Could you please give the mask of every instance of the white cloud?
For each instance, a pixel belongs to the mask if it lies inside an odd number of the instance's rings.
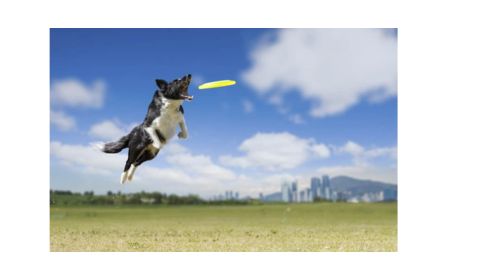
[[[386,156],[392,158],[392,159],[396,159],[397,157],[397,147],[384,147],[380,148],[373,148],[366,151],[365,154],[366,157],[371,158]]]
[[[316,155],[321,158],[326,158],[330,157],[330,150],[327,146],[323,144],[317,144],[319,145],[314,144],[316,145],[311,145],[310,150]]]
[[[378,148],[378,147],[367,149],[357,143],[351,141],[347,141],[347,143],[336,150],[341,153],[346,153],[352,155],[355,162],[362,163],[369,159],[381,157],[387,157],[392,159],[396,159],[397,155],[397,147],[382,147]]]
[[[285,173],[280,171],[298,166],[313,158],[326,158],[331,156],[331,152],[352,154],[363,159],[368,159],[381,156],[388,157],[393,157],[397,148],[375,148],[367,149],[352,141],[338,148],[330,148],[323,144],[316,143],[313,139],[303,139],[289,133],[258,133],[244,141],[239,148],[245,154],[239,157],[225,156],[220,158],[220,163],[238,167],[262,167],[258,169],[253,169],[246,175],[228,168],[217,163],[209,156],[204,154],[195,154],[175,140],[166,146],[154,160],[144,163],[136,172],[134,181],[126,185],[122,185],[120,191],[135,192],[143,190],[183,194],[190,193],[198,193],[205,197],[210,195],[222,193],[226,190],[232,190],[240,192],[241,196],[248,195],[256,197],[260,192],[267,194],[279,191],[281,182],[285,180],[291,181],[297,179],[303,189],[308,184],[310,177],[325,174],[332,176],[345,175],[363,179],[372,179],[396,183],[396,165],[386,166],[376,166],[368,164],[360,164],[354,161],[352,165],[340,166],[311,167],[309,171],[298,173]],[[127,158],[126,153],[114,154],[105,154],[89,146],[65,144],[54,140],[51,144],[52,163],[60,163],[66,168],[79,172],[77,176],[67,187],[77,184],[81,190],[94,189],[98,191],[114,190],[120,186],[118,180]],[[162,167],[155,166],[162,163]]]
[[[339,148],[339,151],[344,153],[348,153],[354,156],[359,156],[363,154],[364,154],[365,150],[362,146],[352,141],[348,141],[345,145]]]
[[[136,191],[145,190],[156,190],[160,187],[161,191],[181,193],[195,192],[206,193],[217,192],[226,186],[235,187],[237,183],[237,177],[235,173],[214,163],[207,155],[195,155],[191,153],[184,147],[175,143],[171,143],[166,150],[162,150],[154,161],[149,161],[140,166],[135,175],[134,181],[124,186],[126,190]],[[56,141],[50,143],[51,156],[64,166],[72,170],[78,171],[83,178],[87,178],[86,173],[90,176],[108,176],[113,184],[119,184],[118,179],[123,169],[127,156],[124,154],[105,154],[90,146],[66,144]],[[169,166],[161,168],[154,166],[156,160],[168,161]],[[143,189],[135,189],[139,187]]]
[[[180,145],[175,143],[168,144],[171,146],[166,157],[166,161],[172,165],[178,168],[187,172],[191,172],[203,177],[207,177],[214,178],[218,180],[230,180],[235,178],[235,174],[231,171],[225,168],[218,165],[214,164],[209,156],[203,155],[194,155],[190,153],[187,149]]]
[[[120,185],[119,181],[120,175],[123,170],[127,155],[123,154],[106,154],[90,146],[64,144],[60,142],[51,142],[51,155],[62,164],[71,170],[78,172],[83,182],[88,178],[97,178],[92,181],[99,180],[99,177],[91,177],[96,176],[107,177],[111,183],[106,187],[111,188],[115,185]],[[188,174],[188,170],[183,170],[176,168],[163,168],[153,167],[145,162],[136,172],[134,181],[121,187],[123,191],[158,190],[159,185],[165,192],[186,192],[186,188],[191,187],[198,181]],[[83,187],[93,187],[93,185]],[[106,186],[97,186],[103,188]]]
[[[236,166],[244,168],[251,167],[260,167],[270,171],[290,169],[299,166],[310,158],[312,154],[321,158],[326,158],[330,156],[330,152],[328,147],[322,144],[316,144],[313,139],[303,139],[287,132],[281,133],[258,133],[251,137],[243,141],[238,149],[246,154],[244,156],[236,157],[228,155],[220,157],[220,162],[225,165],[230,166]]]
[[[295,124],[304,124],[305,122],[301,115],[297,114],[291,114],[293,115],[289,116],[289,120]]]
[[[220,163],[227,166],[237,167],[246,168],[253,166],[252,162],[246,157],[236,157],[229,155],[222,155],[224,156],[220,156],[219,159]]]
[[[280,107],[283,102],[283,95],[290,90],[297,90],[304,99],[311,101],[312,105],[310,114],[315,117],[322,117],[342,113],[359,102],[363,98],[378,102],[397,94],[397,41],[395,37],[380,29],[283,29],[276,32],[274,40],[263,40],[250,54],[252,62],[251,68],[245,71],[242,76],[245,82],[255,89],[260,95],[265,96],[271,102]]]
[[[75,128],[76,126],[76,122],[74,118],[68,115],[61,111],[51,111],[50,114],[50,122],[62,131],[69,131]]]
[[[254,106],[252,102],[248,100],[243,100],[242,104],[244,112],[246,113],[250,113],[253,112],[254,108]]]
[[[174,138],[172,142],[171,142],[162,149],[162,153],[167,155],[171,155],[187,153],[189,152],[187,148],[177,143],[175,139]]]
[[[106,120],[92,125],[88,133],[92,137],[108,141],[115,140],[127,134],[130,131],[126,127],[122,126],[118,121]]]
[[[118,172],[122,171],[125,161],[125,155],[117,154],[105,154],[89,146],[64,144],[57,141],[52,141],[50,147],[51,155],[58,159],[61,162],[71,167],[72,169],[86,171],[94,171],[104,173],[110,173],[114,171]]]
[[[104,102],[106,85],[103,81],[99,80],[95,81],[89,86],[76,79],[66,79],[64,80],[54,81],[51,90],[51,97],[53,104],[74,107],[97,108],[101,108]]]

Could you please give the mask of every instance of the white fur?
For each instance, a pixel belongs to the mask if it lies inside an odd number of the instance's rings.
[[[128,173],[127,177],[128,181],[131,181],[133,178],[134,173],[136,169],[136,166],[133,164],[132,164],[129,169],[127,175]]]
[[[122,184],[124,184],[127,178],[127,172],[123,172],[121,175],[120,182]]]
[[[164,144],[160,140],[154,130],[158,130],[167,142],[172,139],[175,135],[177,126],[180,126],[181,131],[178,135],[179,138],[188,138],[188,133],[183,115],[180,111],[179,108],[183,101],[184,100],[172,100],[164,98],[163,97],[162,101],[164,105],[161,110],[160,116],[154,119],[150,127],[145,128],[147,132],[153,140],[153,143],[147,148],[152,149],[160,150]]]

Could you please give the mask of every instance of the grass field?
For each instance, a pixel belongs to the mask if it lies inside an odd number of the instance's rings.
[[[315,204],[290,204],[231,206],[165,206],[113,207],[102,206],[68,207],[50,207],[50,241],[51,251],[397,251],[397,203],[358,204],[338,203],[317,203]]]

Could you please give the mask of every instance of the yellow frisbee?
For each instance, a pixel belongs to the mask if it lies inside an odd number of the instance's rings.
[[[207,89],[223,87],[234,85],[236,84],[236,81],[232,80],[219,80],[221,81],[217,81],[205,83],[199,86],[198,88],[201,89]]]

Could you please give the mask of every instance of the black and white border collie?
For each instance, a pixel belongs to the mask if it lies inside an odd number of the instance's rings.
[[[123,149],[128,147],[128,157],[122,174],[120,180],[121,184],[125,183],[127,179],[131,181],[137,167],[144,162],[153,159],[158,153],[175,135],[177,126],[181,127],[177,137],[184,139],[188,137],[188,131],[186,126],[182,104],[184,100],[191,100],[194,98],[188,94],[188,89],[191,79],[191,75],[189,74],[180,79],[176,79],[169,83],[164,80],[159,79],[155,80],[158,87],[148,108],[148,111],[143,123],[133,128],[130,133],[120,138],[119,141],[107,143],[99,147],[104,153],[118,153]]]

